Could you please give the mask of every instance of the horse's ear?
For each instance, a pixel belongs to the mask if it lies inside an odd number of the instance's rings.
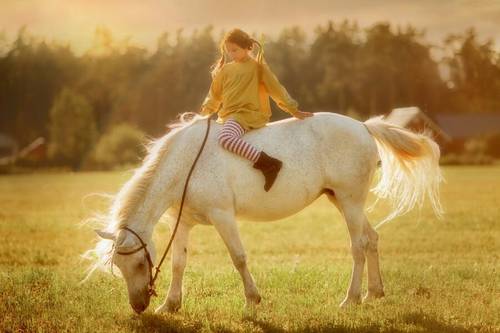
[[[96,229],[94,231],[103,239],[113,240],[113,242],[116,238],[114,234],[112,233],[107,232]]]

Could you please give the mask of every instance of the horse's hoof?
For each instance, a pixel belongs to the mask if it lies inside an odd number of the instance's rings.
[[[244,316],[247,317],[254,317],[257,315],[258,305],[257,303],[247,301],[243,310]]]
[[[249,297],[250,302],[256,305],[260,304],[262,299],[260,295],[257,294],[257,295],[250,298]]]
[[[368,291],[366,295],[364,296],[363,301],[363,302],[367,302],[381,298],[385,296],[385,294],[383,290],[379,290],[381,291]]]
[[[158,314],[163,313],[175,313],[179,311],[181,307],[181,301],[174,301],[168,300],[154,311]]]
[[[256,314],[258,305],[260,304],[262,299],[260,295],[258,294],[254,294],[254,295],[246,297],[246,302],[244,312],[245,310],[246,315],[248,315],[252,316]]]
[[[353,298],[346,297],[340,304],[339,307],[342,309],[346,309],[352,306],[361,304],[360,298],[359,297]]]
[[[262,299],[259,293],[257,292],[252,292],[245,295],[247,307],[249,304],[256,305],[260,304],[260,303]]]

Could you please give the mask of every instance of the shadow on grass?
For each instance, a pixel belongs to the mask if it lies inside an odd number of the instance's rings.
[[[363,325],[356,326],[356,323],[347,324],[343,323],[326,322],[322,324],[309,325],[306,323],[294,329],[285,328],[270,321],[259,319],[254,316],[244,316],[240,321],[250,323],[264,332],[280,333],[285,332],[355,332],[353,333],[389,331],[399,333],[412,331],[412,328],[408,328],[406,325],[410,324],[414,326],[414,331],[423,332],[454,332],[463,333],[470,332],[474,329],[447,323],[423,312],[412,312],[390,320],[390,325],[381,324],[374,322]],[[224,324],[212,323],[209,327],[205,327],[201,321],[196,321],[191,318],[187,319],[178,314],[170,315],[143,314],[134,318],[134,322],[132,326],[133,330],[137,332],[197,332],[208,329],[211,331],[222,332],[231,332],[231,329],[224,327]],[[404,324],[406,326],[404,330],[396,328]]]
[[[429,332],[456,332],[460,333],[471,332],[474,330],[468,328],[457,325],[449,324],[439,320],[430,315],[423,312],[414,312],[408,314],[403,317],[403,321],[406,323],[411,324],[418,326],[422,329],[424,329]]]
[[[187,320],[180,315],[161,315],[145,313],[139,316],[135,316],[133,324],[131,325],[135,332],[198,332],[202,330],[203,324],[198,321],[194,321],[191,319]]]
[[[327,323],[311,326],[307,325],[301,326],[295,329],[285,329],[281,327],[266,321],[258,319],[252,318],[248,318],[245,320],[252,322],[255,326],[260,328],[264,332],[280,333],[285,332],[351,332],[357,333],[366,332],[381,332],[381,326],[377,324],[373,323],[365,326],[354,327],[351,325],[344,325],[333,323]],[[399,333],[404,332],[393,328],[389,331]]]
[[[372,322],[366,325],[353,326],[353,324],[342,324],[329,322],[323,324],[313,325],[304,325],[292,330],[284,328],[271,322],[251,317],[244,318],[245,321],[251,322],[265,332],[272,332],[276,333],[289,332],[352,332],[358,333],[365,332],[378,332],[390,330],[390,332],[394,332],[398,333],[412,331],[407,328],[403,330],[396,328],[403,323],[416,326],[414,331],[423,332],[454,332],[461,333],[472,332],[473,329],[457,325],[449,324],[430,315],[420,312],[414,312],[405,315],[399,320],[393,321],[391,327],[386,325]]]

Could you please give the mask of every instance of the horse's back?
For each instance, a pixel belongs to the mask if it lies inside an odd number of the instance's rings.
[[[325,180],[330,188],[334,189],[345,188],[351,188],[355,185],[360,187],[364,191],[376,166],[376,164],[379,159],[377,146],[373,138],[363,123],[350,117],[334,113],[320,112],[321,118],[317,126],[321,131],[323,135],[322,153],[326,162],[325,171]]]
[[[193,180],[205,183],[204,187],[223,202],[231,201],[236,210],[237,215],[255,220],[272,220],[288,216],[299,211],[312,202],[322,193],[324,189],[345,175],[354,175],[360,164],[366,164],[359,151],[369,151],[369,145],[373,143],[361,122],[335,113],[319,112],[313,116],[303,119],[289,118],[269,123],[264,127],[252,130],[244,134],[243,139],[257,148],[282,161],[283,166],[270,192],[263,191],[264,177],[260,171],[252,167],[252,162],[221,147],[216,137],[223,125],[215,122],[211,122],[211,131],[204,152],[200,158],[199,170],[193,174]],[[200,143],[192,145],[199,146],[203,136],[199,132],[195,137]],[[205,134],[206,123],[197,130]]]

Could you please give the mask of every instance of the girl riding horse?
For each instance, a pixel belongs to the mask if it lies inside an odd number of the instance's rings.
[[[298,104],[280,83],[263,59],[263,49],[261,44],[240,29],[232,29],[222,40],[220,44],[221,57],[212,68],[212,81],[209,92],[202,105],[200,115],[209,115],[218,111],[217,122],[224,124],[218,136],[218,142],[226,149],[253,162],[253,167],[262,171],[265,177],[264,191],[269,191],[275,180],[283,164],[280,160],[270,156],[263,151],[257,149],[249,143],[241,138],[249,130],[265,126],[270,121],[271,111],[269,103],[269,95],[275,100],[278,106],[295,117],[301,119],[312,116],[314,113],[298,111]],[[249,54],[255,44],[259,45],[259,52],[256,59],[252,58]],[[226,63],[225,50],[234,61]],[[222,109],[218,110],[222,104]]]

